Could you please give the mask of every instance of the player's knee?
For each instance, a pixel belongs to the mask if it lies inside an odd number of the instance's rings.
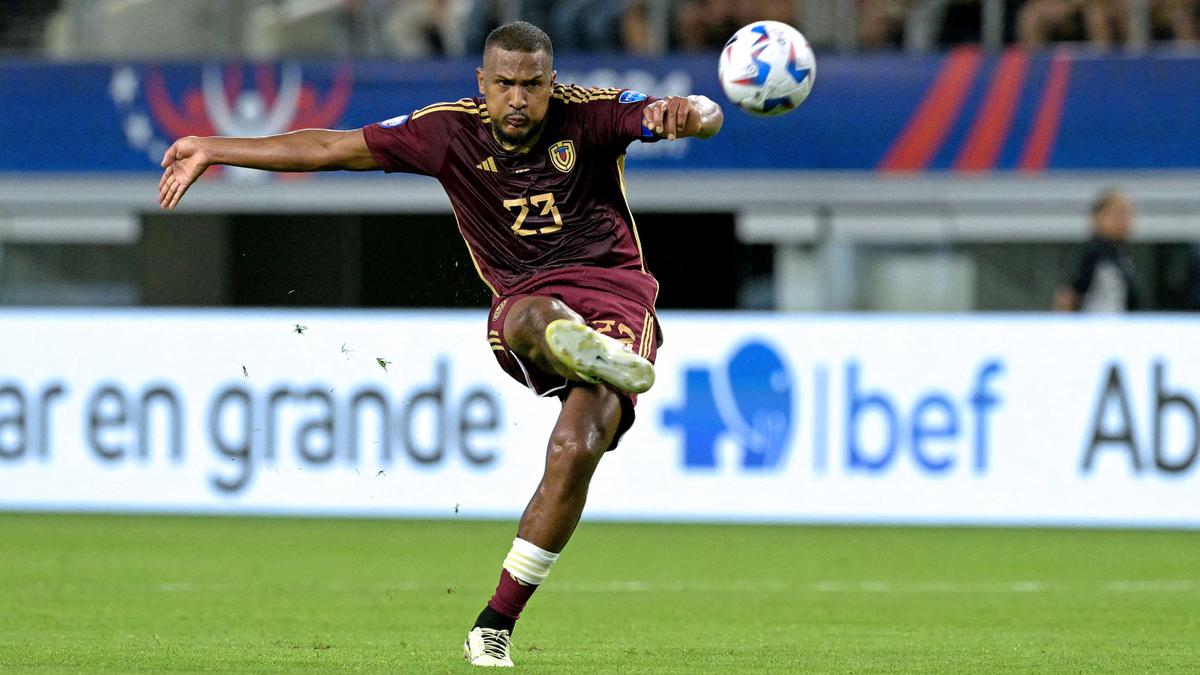
[[[534,296],[523,299],[520,305],[510,312],[506,320],[504,329],[508,343],[520,353],[529,355],[535,359],[541,357],[540,348],[546,326],[554,320],[566,319],[582,323],[582,317],[559,299],[547,297]]]
[[[608,440],[602,429],[596,428],[578,430],[558,431],[551,436],[549,444],[548,463],[553,465],[567,475],[574,477],[589,477],[607,449]]]
[[[523,299],[520,305],[510,313],[506,322],[506,331],[512,330],[516,332],[532,335],[540,334],[550,322],[560,319],[567,319],[583,323],[579,314],[561,301],[555,298],[535,296]]]

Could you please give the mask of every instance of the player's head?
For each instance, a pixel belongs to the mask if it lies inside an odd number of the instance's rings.
[[[1116,189],[1109,189],[1102,193],[1093,203],[1091,211],[1094,231],[1101,237],[1114,241],[1123,241],[1127,239],[1131,231],[1133,212],[1131,203],[1128,197],[1123,191]]]
[[[502,25],[491,32],[485,41],[482,67],[476,69],[480,93],[485,97],[495,134],[499,140],[509,145],[518,146],[533,138],[540,129],[548,108],[555,75],[553,68],[553,47],[547,34],[532,24],[519,21]]]

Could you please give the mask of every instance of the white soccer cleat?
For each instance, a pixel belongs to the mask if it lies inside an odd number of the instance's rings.
[[[509,630],[486,628],[477,626],[470,631],[464,643],[464,659],[473,666],[492,667],[513,667],[513,663],[509,655],[510,639],[511,635]]]
[[[628,346],[589,327],[566,319],[552,321],[545,329],[545,336],[549,349],[557,359],[584,379],[591,382],[605,382],[622,391],[639,394],[649,390],[656,380],[653,366],[649,361],[633,352]]]

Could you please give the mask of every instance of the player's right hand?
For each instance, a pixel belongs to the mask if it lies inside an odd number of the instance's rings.
[[[208,154],[204,150],[201,138],[194,137],[186,137],[178,140],[168,148],[161,163],[164,170],[159,183],[159,202],[162,209],[174,209],[190,186],[210,165]]]

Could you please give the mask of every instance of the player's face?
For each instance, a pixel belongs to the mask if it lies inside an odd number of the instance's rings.
[[[507,146],[518,147],[532,141],[540,130],[548,108],[555,76],[550,55],[543,51],[533,52],[509,51],[494,46],[484,54],[483,68],[477,69],[479,92],[485,97],[496,138]]]

